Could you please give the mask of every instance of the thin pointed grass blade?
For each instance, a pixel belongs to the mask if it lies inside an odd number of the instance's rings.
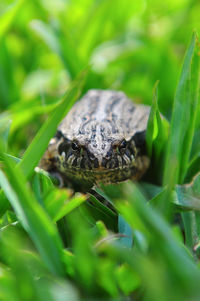
[[[104,27],[109,17],[109,15],[115,1],[111,0],[112,1],[109,1],[104,0],[99,3],[96,3],[93,5],[97,7],[92,7],[92,15],[91,12],[87,15],[86,16],[86,26],[83,26],[80,31],[79,36],[79,47],[81,51],[82,57],[86,58],[90,57],[92,50],[95,46],[96,45],[99,38],[100,34],[102,31],[102,26],[104,23]]]
[[[86,201],[87,197],[84,195],[78,195],[80,196],[76,196],[72,199],[66,203],[60,208],[59,212],[56,212],[56,213],[53,219],[55,222],[59,220],[63,217],[70,213],[71,212],[75,209],[79,207],[82,203]]]
[[[152,151],[155,162],[155,166],[159,166],[160,167],[162,163],[163,165],[163,160],[161,160],[161,155],[164,149],[165,145],[166,144],[169,130],[169,124],[167,120],[163,117],[159,110],[158,105],[158,85],[159,81],[157,81],[154,86],[153,93],[153,97],[151,109],[148,121],[146,135],[146,140],[148,153],[149,157],[152,157]]]
[[[0,142],[2,152],[7,150],[8,139],[9,131],[10,131],[11,119],[9,115],[10,114],[5,113],[1,113],[3,114],[0,114]]]
[[[176,190],[176,198],[175,200],[177,205],[182,208],[190,211],[182,211],[181,213],[184,226],[185,234],[185,242],[188,247],[193,251],[195,256],[199,254],[199,250],[196,254],[195,252],[200,240],[200,211],[200,174],[198,174],[192,181],[191,183],[183,185],[177,185]]]
[[[4,191],[2,189],[1,187],[0,192],[0,219],[6,211],[10,208],[10,203],[8,201],[6,196],[5,195]]]
[[[30,24],[31,29],[36,33],[37,33],[39,37],[43,40],[50,49],[59,56],[61,56],[61,51],[59,43],[58,38],[54,32],[50,25],[45,24],[43,21],[39,20],[32,20]]]
[[[160,157],[163,150],[166,144],[169,132],[169,123],[161,114],[157,106],[156,115],[157,124],[158,132],[156,138],[154,142],[155,152],[158,163],[159,162],[158,164],[160,164]]]
[[[170,269],[173,269],[179,279],[183,280],[187,283],[188,281],[192,285],[194,279],[200,279],[200,271],[197,267],[189,254],[185,249],[183,245],[176,240],[170,228],[166,222],[155,209],[148,205],[143,195],[133,183],[126,183],[126,192],[127,198],[126,203],[121,201],[116,204],[122,215],[125,219],[129,221],[133,229],[144,229],[146,236],[151,244],[155,244],[153,247],[160,251],[165,261],[170,264]]]
[[[63,29],[61,24],[59,24],[59,28],[57,27],[56,29],[40,20],[33,20],[31,23],[31,27],[34,32],[40,37],[53,52],[57,54],[62,61],[65,67],[68,71],[69,72],[72,79],[75,78],[78,73],[81,69],[83,65],[83,63],[80,57],[77,52],[77,47],[76,43],[74,46],[74,42],[73,39],[70,34],[69,29]]]
[[[148,121],[146,134],[146,138],[148,153],[151,158],[153,145],[153,140],[154,140],[157,133],[156,132],[156,113],[158,108],[157,107],[157,100],[158,88],[158,84],[159,82],[157,81],[154,86],[153,91],[153,97],[151,109]]]
[[[191,66],[190,88],[189,98],[190,104],[190,120],[184,139],[184,144],[183,146],[184,152],[182,152],[181,160],[180,175],[180,182],[182,183],[184,180],[187,172],[192,145],[195,129],[196,120],[199,104],[200,103],[199,99],[200,77],[200,48],[197,37],[196,38],[196,46],[194,51],[193,60]]]
[[[15,17],[18,12],[22,7],[24,4],[26,0],[18,0],[12,5],[10,5],[3,15],[0,16],[0,41],[3,36],[4,36],[14,20]]]
[[[52,136],[55,134],[57,126],[64,117],[78,97],[79,97],[80,93],[84,80],[85,76],[85,72],[82,72],[78,79],[74,82],[72,84],[66,94],[53,112],[48,119],[44,124],[39,131],[26,151],[23,158],[19,164],[20,169],[21,169],[26,177],[29,177],[38,163],[41,157],[45,151]]]
[[[184,185],[177,185],[175,191],[174,196],[175,194],[174,203],[178,206],[186,210],[191,210],[195,211],[195,214],[199,214],[200,208],[200,174],[198,174],[193,178],[192,182],[188,183]],[[200,238],[200,232],[198,235],[199,235]]]
[[[0,184],[4,192],[15,211],[25,230],[28,232],[40,254],[50,271],[55,274],[61,276],[64,274],[64,269],[62,263],[62,243],[56,228],[52,221],[51,221],[46,213],[36,200],[35,198],[26,184],[26,180],[19,167],[16,173],[16,168],[12,166],[8,159],[4,156],[4,161],[6,169],[6,176],[0,169]]]
[[[180,181],[180,172],[182,161],[181,154],[183,150],[185,134],[190,124],[192,116],[190,116],[191,108],[193,104],[189,97],[189,86],[191,67],[192,61],[194,54],[196,42],[196,34],[194,33],[185,56],[182,69],[175,96],[174,103],[171,125],[168,147],[165,167],[164,176],[164,185],[168,184],[169,178],[173,186]],[[173,168],[174,172],[172,175],[171,170],[174,164],[176,168]]]
[[[88,61],[89,56],[85,59],[83,59],[83,58],[78,51],[77,47],[77,43],[75,42],[74,37],[72,33],[67,26],[63,26],[63,24],[62,23],[58,31],[58,28],[55,34],[60,37],[59,38],[59,42],[61,49],[61,58],[66,68],[70,74],[72,79],[75,78],[82,68],[89,63],[89,59]]]

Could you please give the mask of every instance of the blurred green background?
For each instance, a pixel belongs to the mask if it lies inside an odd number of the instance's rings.
[[[200,29],[200,1],[179,0],[153,1],[141,0],[136,1],[128,0],[97,0],[76,0],[72,1],[58,0],[9,1],[1,0],[0,9],[0,110],[8,110],[12,115],[12,134],[10,138],[10,144],[16,156],[29,143],[32,136],[40,126],[43,119],[39,116],[48,110],[48,105],[57,102],[66,90],[69,82],[76,77],[81,70],[90,64],[91,68],[84,90],[91,88],[115,89],[122,90],[129,96],[139,102],[151,104],[152,98],[152,90],[156,80],[160,80],[159,89],[159,106],[161,111],[166,117],[170,117],[172,104],[176,85],[181,64],[186,47],[194,28]]]
[[[200,1],[184,0],[136,0],[17,0],[0,0],[0,168],[0,182],[1,186],[0,195],[0,301],[48,300],[57,301],[94,301],[98,300],[121,301],[142,300],[157,301],[196,301],[200,299],[200,272],[199,268],[200,248],[200,175],[191,183],[186,185],[200,169],[199,115],[200,107],[198,99],[199,81],[199,50],[196,36],[191,34],[195,30],[200,33]],[[93,194],[73,194],[68,188],[60,189],[54,185],[48,175],[35,167],[40,158],[40,150],[43,146],[45,138],[54,125],[48,117],[57,107],[57,118],[61,118],[61,109],[63,104],[70,102],[70,96],[62,98],[66,90],[78,92],[80,82],[71,89],[71,83],[84,68],[89,69],[82,93],[91,88],[123,90],[134,101],[151,105],[154,85],[159,79],[158,94],[159,109],[168,120],[172,120],[170,125],[170,135],[168,140],[168,127],[162,127],[165,120],[160,118],[154,96],[153,115],[150,123],[147,140],[155,153],[154,173],[161,179],[158,186],[143,182],[136,185],[130,182],[98,188]],[[115,207],[114,211],[100,202],[102,198]],[[190,40],[190,44],[180,78],[181,66]],[[178,83],[179,87],[173,111],[174,95]],[[165,161],[163,152],[167,149],[168,155]],[[40,128],[39,139],[35,136]],[[42,127],[46,123],[46,133]],[[160,176],[164,171],[164,181]],[[28,152],[23,156],[28,147]]]

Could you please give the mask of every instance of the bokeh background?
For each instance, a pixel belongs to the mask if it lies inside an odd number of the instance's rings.
[[[173,100],[178,77],[185,50],[194,29],[200,29],[200,2],[192,0],[168,0],[164,1],[152,0],[140,0],[136,1],[128,0],[73,0],[35,0],[31,1],[21,0],[16,1],[0,0],[0,110],[8,110],[12,116],[12,122],[10,140],[11,149],[18,156],[26,147],[44,119],[44,113],[50,109],[50,105],[58,101],[77,74],[89,64],[91,68],[84,89],[97,88],[123,90],[129,96],[139,102],[151,104],[152,98],[152,90],[156,80],[160,80],[159,89],[159,107],[162,113],[168,118],[170,117]]]

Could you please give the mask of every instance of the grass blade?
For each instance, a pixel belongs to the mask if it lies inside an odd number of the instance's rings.
[[[199,99],[198,98],[199,94],[200,80],[200,55],[199,51],[200,49],[197,38],[196,36],[196,46],[194,52],[193,60],[191,66],[190,90],[190,96],[189,94],[190,104],[190,120],[189,125],[185,134],[184,141],[184,152],[182,152],[181,160],[180,177],[181,184],[184,180],[185,176],[187,172],[190,154],[195,130],[195,126],[199,103]]]
[[[152,153],[153,143],[154,138],[155,140],[156,132],[155,128],[156,126],[156,120],[157,102],[157,96],[158,82],[156,82],[156,83],[153,90],[153,97],[151,109],[148,121],[146,135],[147,148],[149,156],[151,157]]]
[[[174,105],[171,124],[171,129],[168,146],[166,162],[165,166],[164,179],[164,186],[168,183],[170,178],[173,185],[181,181],[182,179],[180,175],[182,160],[187,161],[188,154],[182,157],[182,152],[183,148],[187,147],[187,153],[191,149],[184,144],[186,136],[183,133],[187,133],[187,129],[190,127],[191,121],[194,117],[190,114],[193,103],[193,99],[190,99],[189,96],[191,66],[196,44],[196,34],[194,33],[187,51],[185,57],[182,69],[175,96]],[[174,172],[172,174],[172,167],[174,167],[173,170]],[[189,146],[190,142],[189,140],[188,144]]]
[[[73,82],[71,86],[64,97],[62,101],[60,102],[55,110],[44,124],[39,131],[26,151],[23,158],[19,164],[20,169],[21,169],[26,177],[29,177],[38,163],[41,157],[45,151],[52,136],[55,134],[57,126],[64,117],[79,96],[80,92],[85,76],[85,71],[80,76],[77,81]]]
[[[55,216],[54,219],[55,222],[62,218],[63,217],[71,212],[78,207],[84,202],[86,201],[86,195],[78,195],[80,196],[76,196],[72,199],[71,199],[67,202],[66,202]]]
[[[193,282],[193,276],[191,275],[196,275],[197,279],[200,279],[200,272],[191,258],[182,245],[177,242],[170,228],[165,221],[152,207],[148,206],[146,201],[144,197],[140,192],[134,184],[127,183],[126,188],[127,186],[126,192],[129,203],[129,205],[121,202],[118,203],[118,207],[125,219],[129,221],[134,230],[139,228],[139,230],[143,228],[146,233],[148,233],[147,238],[152,239],[151,243],[156,243],[156,249],[160,248],[161,253],[164,257],[166,261],[170,262],[171,268],[173,268],[177,275],[181,279],[187,282],[188,281]],[[176,257],[176,265],[174,265],[174,260]],[[134,222],[133,216],[137,217]]]
[[[151,157],[153,149],[153,145],[154,145],[156,140],[158,136],[160,131],[163,132],[162,129],[162,123],[159,110],[158,107],[158,87],[159,81],[157,81],[154,86],[153,91],[153,96],[152,105],[150,113],[148,122],[146,135],[147,147],[150,158]]]
[[[62,276],[64,272],[61,259],[62,257],[62,244],[60,238],[54,225],[49,218],[45,212],[36,200],[25,183],[26,183],[25,178],[19,167],[16,174],[16,169],[12,166],[6,157],[4,157],[4,160],[7,172],[7,176],[0,170],[0,183],[4,192],[9,200],[17,215],[22,224],[25,229],[29,234],[36,246],[48,268],[52,271],[51,272],[57,275]]]
[[[60,27],[55,29],[46,24],[40,20],[35,20],[31,22],[31,27],[36,34],[46,43],[51,50],[57,54],[62,61],[66,69],[70,74],[71,78],[74,79],[82,68],[83,67],[83,63],[80,57],[78,56],[77,51],[76,45],[74,45],[74,42],[66,28],[65,29],[61,28],[61,25],[58,26]]]
[[[0,141],[1,149],[2,151],[6,151],[7,150],[8,138],[11,122],[10,116],[7,114],[0,114]]]
[[[14,20],[15,17],[18,12],[23,5],[26,0],[20,0],[15,3],[15,4],[10,6],[2,16],[1,14],[0,21],[0,41],[3,36],[4,36]]]

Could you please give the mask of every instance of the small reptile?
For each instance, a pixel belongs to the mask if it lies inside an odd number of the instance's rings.
[[[40,166],[50,172],[57,174],[63,178],[73,182],[77,182],[87,183],[91,185],[101,183],[115,183],[130,179],[137,180],[142,176],[149,166],[149,160],[146,154],[145,143],[145,134],[150,110],[148,106],[135,104],[122,92],[110,90],[102,90],[92,89],[87,92],[71,109],[58,127],[57,133],[50,141],[48,148],[41,161]]]

